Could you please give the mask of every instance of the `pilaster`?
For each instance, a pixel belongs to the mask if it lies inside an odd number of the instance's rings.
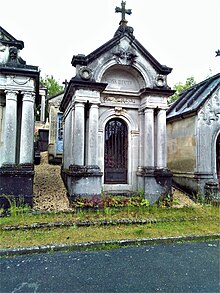
[[[154,109],[150,108],[146,108],[144,111],[145,118],[145,122],[144,141],[144,166],[153,168],[154,166]]]
[[[35,94],[32,92],[22,92],[23,96],[22,111],[21,134],[20,139],[20,164],[31,163],[29,164],[33,163],[33,152],[34,132],[34,106]]]
[[[90,106],[89,113],[89,119],[88,142],[88,165],[98,165],[98,114],[99,108],[97,104],[93,104]]]
[[[85,107],[84,103],[75,103],[75,111],[74,120],[73,147],[73,159],[74,165],[79,165],[83,166],[84,164],[84,156],[85,152],[84,148],[85,142],[84,144],[85,138]]]
[[[157,129],[157,145],[156,152],[157,156],[156,161],[157,168],[165,168],[167,167],[167,163],[166,144],[166,110],[164,109],[160,109],[157,114],[157,121],[156,125]]]
[[[16,156],[16,149],[17,129],[17,96],[18,92],[16,91],[10,90],[6,90],[6,102],[5,117],[4,138],[4,154],[3,163],[11,164],[15,164]]]

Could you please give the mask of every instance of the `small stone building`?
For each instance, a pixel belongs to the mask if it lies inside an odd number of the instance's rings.
[[[24,47],[23,41],[17,40],[0,26],[0,203],[4,205],[5,199],[4,195],[13,196],[17,199],[22,196],[25,202],[32,206],[34,168],[33,164],[34,122],[34,117],[35,101],[39,91],[39,72],[38,67],[29,65],[20,57],[20,52]]]
[[[183,92],[177,101],[173,103],[167,112],[167,131],[168,153],[168,166],[173,174],[173,180],[176,185],[189,192],[195,194],[199,193],[204,195],[207,188],[218,188],[220,181],[220,73],[197,84]]]
[[[63,149],[63,124],[62,119],[63,115],[61,111],[60,113],[59,107],[64,95],[64,91],[63,91],[53,96],[48,98],[47,101],[47,110],[49,114],[49,134],[48,155],[48,162],[51,163],[61,163],[62,161]]]
[[[171,192],[171,174],[167,168],[166,149],[166,120],[167,98],[174,93],[167,84],[167,75],[173,70],[159,63],[141,44],[133,35],[133,28],[128,26],[122,15],[122,20],[113,38],[87,56],[80,54],[72,57],[72,64],[76,69],[76,76],[70,80],[64,94],[60,109],[63,113],[64,133],[64,147],[62,175],[70,200],[77,195],[88,195],[106,193],[132,193],[142,191],[151,202],[156,201],[160,195]]]

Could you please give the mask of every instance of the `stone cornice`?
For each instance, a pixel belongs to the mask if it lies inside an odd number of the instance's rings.
[[[94,81],[88,80],[90,81],[84,81],[80,79],[75,77],[76,78],[72,78],[68,84],[68,85],[64,94],[64,96],[61,103],[60,108],[61,111],[64,112],[72,98],[76,90],[80,90],[81,89],[85,90],[101,92],[106,88],[107,84],[105,83],[99,83]]]

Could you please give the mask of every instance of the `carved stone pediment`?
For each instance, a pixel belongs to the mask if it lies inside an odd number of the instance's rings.
[[[209,100],[200,111],[198,115],[198,120],[205,124],[210,125],[215,121],[219,121],[220,119],[220,88],[216,93],[212,95],[212,96]]]
[[[127,65],[132,65],[134,62],[136,57],[137,57],[136,53],[132,50],[128,48],[128,49],[119,48],[116,52],[113,53],[118,64]]]

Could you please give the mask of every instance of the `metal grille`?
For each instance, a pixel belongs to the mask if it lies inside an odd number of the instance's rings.
[[[127,126],[123,120],[119,119],[111,119],[107,124],[105,130],[105,159],[104,157],[105,163],[105,183],[110,183],[114,184],[121,183],[127,183],[127,159],[128,139],[128,135]]]

